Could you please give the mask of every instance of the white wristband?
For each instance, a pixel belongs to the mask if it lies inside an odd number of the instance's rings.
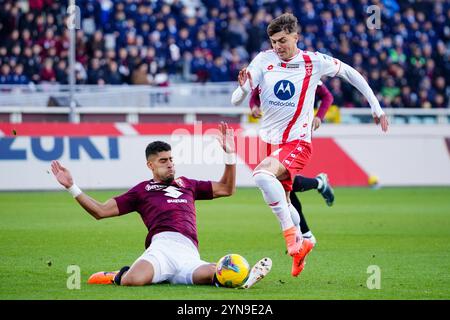
[[[82,192],[80,188],[74,183],[71,187],[66,190],[74,197],[72,198],[75,198],[82,194]]]
[[[225,164],[229,165],[233,165],[236,164],[236,154],[234,153],[227,153],[225,152],[224,156],[224,160]]]

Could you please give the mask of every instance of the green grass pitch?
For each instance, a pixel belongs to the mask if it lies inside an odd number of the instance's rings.
[[[121,266],[130,264],[143,252],[146,230],[138,214],[134,213],[121,217],[97,221],[84,212],[66,192],[0,192],[0,299],[238,299],[450,299],[450,188],[387,188],[376,190],[365,188],[336,188],[336,204],[329,209],[316,191],[300,194],[310,226],[318,240],[318,245],[309,256],[304,272],[297,278],[290,277],[291,259],[285,253],[284,241],[276,219],[264,203],[259,190],[240,188],[233,197],[208,201],[197,201],[197,217],[201,255],[204,260],[215,261],[227,253],[240,253],[252,264],[266,255],[273,260],[273,270],[265,279],[249,290],[218,288],[208,286],[158,285],[142,287],[122,287],[85,284],[89,275],[97,271],[116,270]],[[81,289],[69,290],[66,285],[69,275],[66,268],[70,265],[79,265],[81,272]],[[379,266],[381,273],[381,289],[368,289],[367,280],[373,274],[366,272],[371,265]],[[120,192],[107,191],[97,192],[91,191],[90,195],[102,201]]]

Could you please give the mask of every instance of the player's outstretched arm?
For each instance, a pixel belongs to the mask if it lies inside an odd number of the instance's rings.
[[[246,68],[244,68],[240,70],[238,77],[239,87],[233,92],[231,100],[232,104],[236,106],[240,105],[245,99],[248,93],[253,89],[253,85],[251,76],[250,72],[248,72]]]
[[[212,182],[213,196],[215,198],[220,197],[231,196],[235,192],[236,176],[236,151],[234,139],[234,130],[228,127],[227,123],[221,122],[219,125],[219,129],[220,135],[218,139],[225,153],[225,168],[224,173],[220,181],[216,182]]]
[[[54,175],[58,182],[68,190],[82,207],[95,218],[98,220],[104,218],[111,217],[119,215],[119,210],[115,199],[108,199],[105,203],[101,203],[85,194],[74,184],[72,176],[69,170],[61,165],[57,160],[52,161],[51,168]]]
[[[367,82],[361,74],[356,70],[352,67],[342,62],[341,61],[341,66],[337,76],[341,77],[347,81],[355,87],[362,93],[369,103],[371,107],[374,120],[376,124],[381,124],[382,131],[385,132],[388,130],[389,123],[385,114],[381,108],[379,102]]]

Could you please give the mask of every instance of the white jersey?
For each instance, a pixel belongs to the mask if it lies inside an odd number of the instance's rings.
[[[259,85],[260,89],[261,108],[263,116],[259,135],[264,142],[272,144],[280,144],[296,140],[311,142],[311,131],[314,114],[314,103],[316,88],[322,76],[336,76],[341,66],[340,61],[324,54],[299,50],[296,56],[288,62],[281,60],[273,50],[268,50],[257,55],[246,69],[251,73],[254,88]]]

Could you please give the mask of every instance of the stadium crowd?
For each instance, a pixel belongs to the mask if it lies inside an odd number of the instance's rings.
[[[378,96],[383,107],[443,108],[449,106],[450,80],[450,2],[446,1],[344,0],[295,1],[249,0],[197,0],[144,1],[126,0],[77,0],[81,15],[81,26],[76,32],[76,83],[81,84],[134,84],[166,86],[171,81],[219,82],[236,80],[238,72],[260,51],[271,48],[265,30],[272,18],[286,11],[294,12],[300,23],[299,48],[329,54],[353,66],[365,76]],[[16,1],[0,0],[0,84],[21,84],[51,82],[68,84],[69,31],[67,27],[67,1],[41,0],[28,0]],[[368,107],[364,98],[338,77],[326,81],[337,105],[343,107]],[[374,4],[381,9],[379,28],[368,28],[366,23],[373,12],[367,13],[367,7]]]

